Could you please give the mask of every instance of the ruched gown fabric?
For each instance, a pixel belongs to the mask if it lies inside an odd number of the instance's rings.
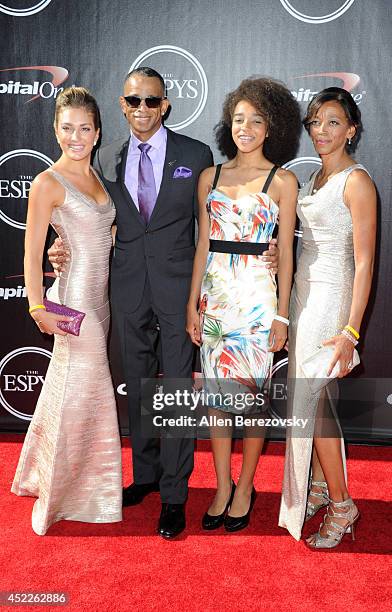
[[[262,389],[271,372],[273,353],[268,351],[268,341],[271,324],[277,308],[276,285],[274,275],[269,271],[260,255],[249,255],[209,252],[201,288],[200,305],[202,344],[200,351],[202,370],[205,381],[204,393],[215,394],[233,393],[235,389],[239,391],[256,393]],[[278,219],[279,208],[269,195],[263,192],[248,194],[236,200],[230,198],[218,189],[212,189],[207,200],[207,208],[210,219],[210,240],[262,243],[269,243]],[[255,408],[241,406],[219,405],[208,403],[224,412],[241,413],[251,412]]]
[[[65,188],[65,201],[52,211],[51,224],[70,253],[70,260],[60,278],[56,280],[49,293],[48,298],[86,313],[79,337],[55,335],[53,353],[42,389],[22,450],[11,491],[18,495],[38,497],[33,507],[32,527],[39,536],[45,534],[50,525],[63,519],[95,523],[117,522],[122,519],[122,492],[121,449],[115,401],[107,354],[107,337],[110,319],[108,296],[109,257],[112,243],[111,228],[115,215],[114,205],[109,197],[107,203],[100,205],[81,193],[56,171],[50,171]]]
[[[311,393],[301,367],[302,362],[313,354],[324,341],[339,333],[348,322],[352,299],[354,272],[353,229],[350,211],[344,202],[344,190],[347,178],[353,170],[361,169],[367,171],[363,166],[356,164],[338,173],[316,192],[312,193],[316,174],[299,192],[297,212],[303,230],[302,243],[290,304],[289,350],[288,359],[288,391],[287,416],[308,419],[306,428],[292,427],[287,430],[286,452],[279,525],[286,528],[296,539],[300,539],[306,508],[315,423],[319,424],[321,418],[335,426],[336,435],[340,435],[344,466],[345,460],[343,437],[336,412],[338,389],[336,381],[332,381],[325,387],[325,392]]]

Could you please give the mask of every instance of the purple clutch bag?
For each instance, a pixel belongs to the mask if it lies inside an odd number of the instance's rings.
[[[79,336],[81,324],[85,316],[85,313],[71,308],[64,305],[60,304],[44,299],[43,302],[45,306],[47,311],[61,316],[65,316],[72,317],[72,321],[62,321],[57,323],[57,325],[61,330],[76,336]]]

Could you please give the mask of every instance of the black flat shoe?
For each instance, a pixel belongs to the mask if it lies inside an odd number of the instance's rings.
[[[249,525],[250,515],[254,505],[257,493],[253,486],[250,501],[250,505],[248,511],[245,515],[238,517],[233,517],[227,514],[224,520],[224,527],[227,532],[233,532],[238,531],[245,528]]]
[[[166,539],[172,539],[178,535],[184,530],[186,525],[185,518],[185,508],[184,504],[178,504],[162,503],[162,508],[157,531],[159,535]]]
[[[123,507],[133,506],[138,504],[142,502],[145,496],[152,492],[159,492],[159,482],[152,482],[154,483],[140,484],[133,483],[128,487],[123,489],[123,501],[122,503]]]
[[[232,481],[231,493],[228,501],[223,512],[223,513],[214,516],[209,514],[206,512],[202,519],[202,528],[205,530],[214,530],[222,526],[224,522],[225,517],[231,504],[232,503],[236,487],[234,481]]]

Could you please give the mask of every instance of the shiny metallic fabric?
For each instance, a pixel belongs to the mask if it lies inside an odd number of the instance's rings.
[[[56,335],[52,357],[34,415],[25,439],[11,491],[18,495],[37,497],[32,513],[32,527],[37,534],[44,535],[51,524],[63,519],[96,523],[108,523],[122,520],[122,494],[121,449],[115,401],[107,354],[107,336],[110,318],[108,295],[109,256],[112,242],[111,228],[115,215],[114,206],[109,197],[105,204],[100,205],[81,193],[58,173],[51,171],[65,189],[65,201],[52,212],[51,223],[71,254],[61,278],[56,280],[50,292],[49,299],[86,313],[79,337],[68,334],[64,336]]]
[[[288,395],[287,416],[308,419],[306,429],[288,428],[287,435],[286,454],[279,525],[286,528],[296,539],[300,539],[302,527],[305,517],[313,442],[314,429],[323,419],[329,428],[334,425],[337,437],[341,437],[343,460],[345,465],[343,437],[336,413],[337,383],[333,380],[321,392],[312,393],[301,368],[301,363],[315,352],[322,342],[339,333],[348,321],[351,306],[354,274],[353,230],[350,212],[344,202],[344,190],[347,178],[353,170],[360,169],[365,170],[362,165],[356,164],[335,175],[316,192],[312,193],[315,176],[300,190],[297,211],[303,229],[302,246],[290,302],[289,350],[288,363]]]

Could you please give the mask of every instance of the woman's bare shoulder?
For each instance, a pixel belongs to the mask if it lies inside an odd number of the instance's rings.
[[[291,171],[283,168],[279,168],[277,171],[276,175],[277,177],[284,185],[289,186],[293,185],[298,186],[298,180],[295,174]]]
[[[211,190],[215,175],[216,171],[216,166],[212,166],[203,170],[200,175],[199,180],[199,189],[201,189],[207,191],[207,192]]]
[[[64,193],[64,189],[60,183],[56,179],[49,169],[38,174],[32,182],[31,189],[31,194],[36,197],[44,199],[47,202],[55,203],[56,205],[60,204],[63,199]]]

